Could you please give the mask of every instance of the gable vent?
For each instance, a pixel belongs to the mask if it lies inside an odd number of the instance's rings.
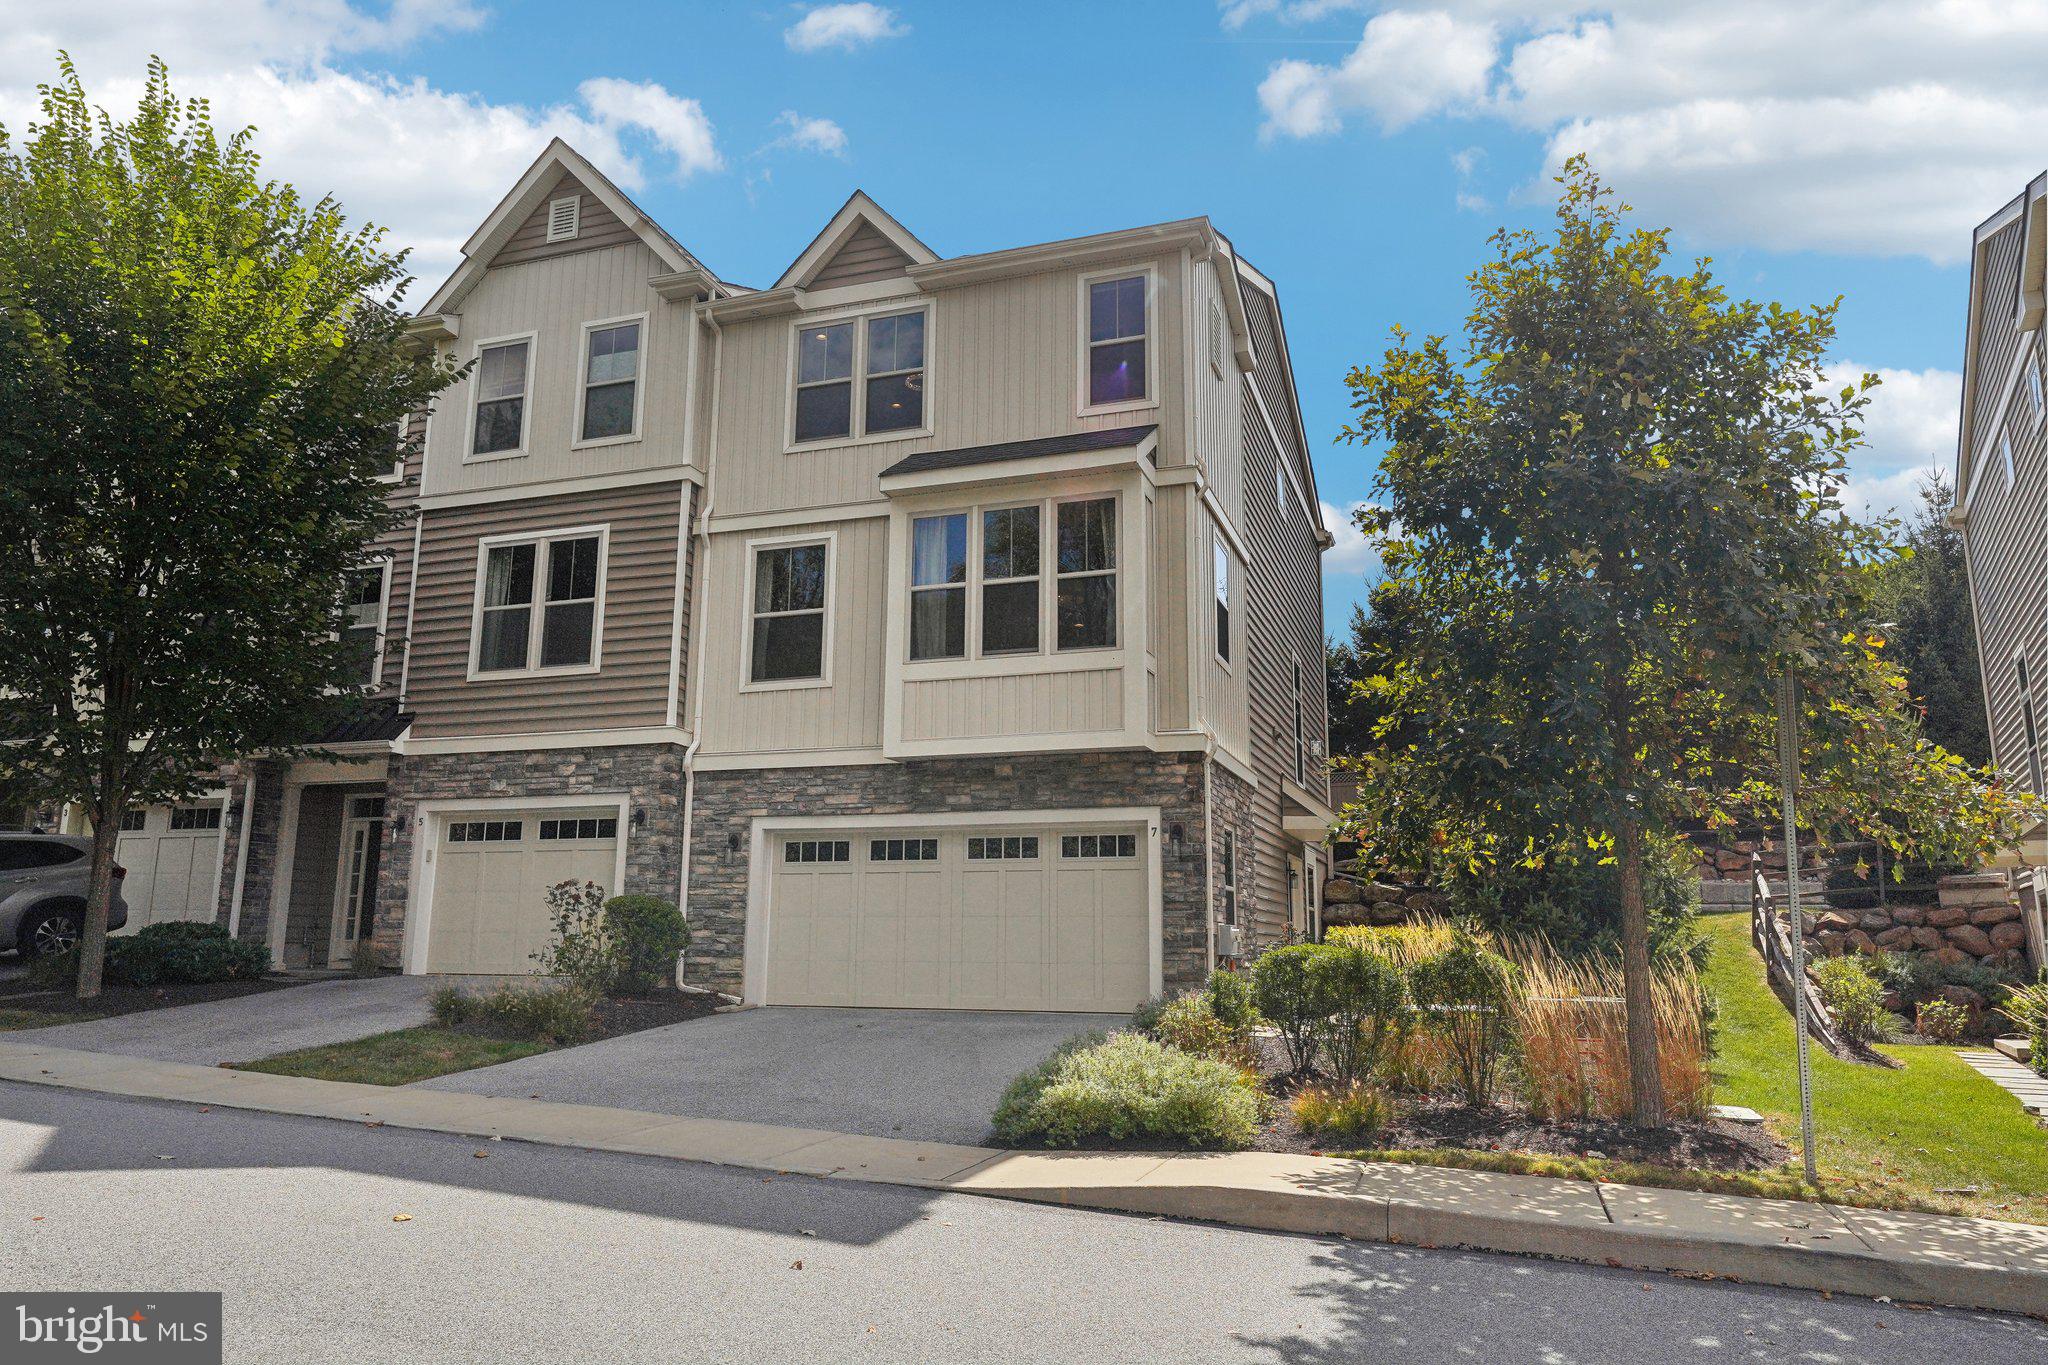
[[[580,194],[552,200],[549,205],[546,239],[550,243],[573,239],[578,235],[580,216]]]

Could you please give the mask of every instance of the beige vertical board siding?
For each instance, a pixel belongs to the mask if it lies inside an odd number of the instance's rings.
[[[1973,425],[1980,438],[1994,433],[1998,407],[2004,396],[2004,384],[2021,341],[2016,318],[2018,266],[2026,214],[2022,214],[1994,235],[1984,249],[1981,305],[1978,311],[1976,382],[1973,409]]]
[[[545,498],[496,502],[425,512],[408,710],[415,712],[412,739],[660,726],[667,721],[678,534],[682,534],[682,484],[662,483]],[[599,672],[587,674],[539,674],[467,680],[478,575],[478,544],[483,537],[609,524]]]
[[[861,307],[878,313],[930,300],[933,308],[927,353],[931,435],[785,451],[790,428],[792,334],[799,318],[786,316],[727,324],[720,410],[718,512],[723,516],[788,511],[877,499],[879,471],[910,454],[1151,423],[1160,425],[1159,465],[1184,463],[1185,406],[1179,394],[1182,372],[1180,257],[1170,253],[1148,263],[1158,271],[1157,317],[1154,324],[1158,393],[1169,397],[1156,407],[1078,417],[1079,279],[1087,271],[1059,270],[923,294],[907,284],[904,298]],[[834,310],[806,316],[822,322],[838,314]]]
[[[441,395],[430,426],[424,493],[429,496],[667,467],[684,463],[684,407],[689,387],[685,374],[690,308],[662,301],[646,283],[667,267],[637,238],[628,243],[490,269],[461,306],[461,336],[448,347],[465,364],[476,358],[478,343],[534,333],[529,368],[526,455],[469,460],[473,371]],[[644,314],[642,391],[639,440],[571,449],[578,432],[578,399],[585,366],[583,330],[586,323]]]
[[[1259,385],[1287,448],[1277,449],[1255,405],[1246,402],[1243,421],[1247,498],[1243,530],[1253,559],[1247,567],[1244,665],[1249,698],[1250,748],[1258,784],[1253,803],[1257,839],[1249,887],[1251,920],[1261,941],[1268,941],[1287,929],[1286,857],[1297,845],[1281,831],[1281,781],[1295,778],[1292,671],[1296,656],[1302,662],[1306,734],[1326,741],[1327,731],[1320,560],[1310,520],[1290,489],[1284,515],[1275,500],[1275,459],[1303,460],[1288,422],[1295,403],[1279,361],[1279,341],[1270,299],[1248,283],[1242,288],[1259,360],[1251,381]],[[1327,774],[1310,767],[1305,785],[1309,792],[1327,799]]]
[[[905,682],[902,738],[908,742],[937,740],[1070,735],[1078,737],[1121,731],[1124,723],[1123,667],[1119,664],[1100,669]]]
[[[489,263],[494,268],[640,241],[635,232],[574,177],[564,172],[536,207]],[[551,202],[572,195],[580,196],[578,233],[574,238],[552,243],[545,240]]]
[[[1160,487],[1146,505],[1150,523],[1152,573],[1148,577],[1152,595],[1148,633],[1151,698],[1149,725],[1155,731],[1182,730],[1193,727],[1190,658],[1190,506],[1195,500],[1188,484]]]
[[[1216,522],[1205,510],[1197,517],[1198,549],[1192,581],[1197,585],[1197,658],[1203,675],[1204,720],[1220,742],[1242,757],[1251,754],[1249,687],[1251,641],[1250,614],[1251,580],[1245,565],[1233,559],[1231,657],[1227,666],[1218,660],[1215,645],[1212,548]],[[1256,412],[1249,419],[1257,422]]]
[[[1246,398],[1226,318],[1222,370],[1220,377],[1210,363],[1209,335],[1212,303],[1222,302],[1221,286],[1214,263],[1195,265],[1189,291],[1189,324],[1193,329],[1191,385],[1195,414],[1193,461],[1202,466],[1210,482],[1213,495],[1242,531],[1246,494],[1245,454],[1241,437]]]
[[[864,222],[818,272],[807,287],[814,290],[872,282],[902,275],[911,259],[870,224]]]
[[[706,556],[701,676],[692,683],[704,689],[704,754],[761,753],[880,748],[882,734],[888,523],[886,517],[812,525],[779,526],[771,530],[722,532],[711,537]],[[832,534],[830,619],[830,686],[743,691],[748,672],[748,541]]]

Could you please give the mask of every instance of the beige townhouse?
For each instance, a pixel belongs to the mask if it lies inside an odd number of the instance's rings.
[[[308,759],[241,763],[211,800],[145,814],[125,858],[188,868],[185,894],[292,966],[347,963],[360,943],[407,972],[523,973],[548,936],[544,889],[568,877],[681,901],[693,924],[687,979],[763,1002],[1119,1011],[1267,942],[1315,933],[1329,807],[1319,554],[1327,547],[1274,285],[1203,218],[947,259],[857,193],[764,289],[722,282],[571,148],[555,142],[465,244],[463,263],[419,313],[415,335],[472,369],[395,443],[392,495],[406,515],[350,595],[343,627],[360,635],[374,709]]]

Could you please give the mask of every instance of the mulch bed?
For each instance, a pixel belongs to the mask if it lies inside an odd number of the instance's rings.
[[[1572,1122],[1540,1120],[1514,1104],[1500,1104],[1479,1111],[1436,1097],[1404,1096],[1401,1117],[1369,1145],[1384,1150],[1463,1150],[1611,1160],[1671,1168],[1739,1172],[1772,1170],[1785,1164],[1792,1154],[1760,1125],[1744,1125],[1716,1118],[1700,1122],[1674,1121],[1667,1129],[1645,1132],[1623,1122],[1595,1119]],[[1274,1115],[1255,1144],[1262,1150],[1310,1154],[1341,1150],[1351,1145],[1305,1134],[1295,1126],[1285,1098],[1292,1088],[1278,1079],[1269,1085],[1275,1096]]]
[[[726,1003],[717,996],[669,990],[642,996],[607,997],[599,1002],[593,1009],[593,1030],[587,1043],[710,1016]]]
[[[92,1000],[79,1000],[71,990],[50,991],[33,986],[25,978],[0,983],[0,1007],[78,1018],[108,1017],[176,1006],[224,1000],[307,984],[310,980],[266,977],[258,980],[200,984],[170,984],[150,987],[108,986]],[[52,1024],[66,1022],[66,1018],[53,1018]]]

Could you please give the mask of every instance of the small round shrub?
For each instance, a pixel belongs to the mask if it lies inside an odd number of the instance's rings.
[[[1347,1086],[1310,1086],[1298,1091],[1291,1102],[1291,1110],[1295,1123],[1304,1133],[1351,1143],[1362,1142],[1385,1130],[1396,1116],[1396,1102],[1386,1089],[1368,1083],[1356,1082]]]
[[[1382,956],[1363,947],[1324,945],[1311,961],[1310,970],[1320,987],[1316,994],[1329,1010],[1322,1051],[1330,1073],[1340,1087],[1353,1087],[1378,1075],[1408,1023],[1408,991],[1400,971]]]
[[[1167,1045],[1195,1055],[1209,1057],[1238,1066],[1252,1065],[1250,1030],[1233,1028],[1217,1017],[1206,992],[1193,992],[1169,1000],[1158,1013],[1149,1035]]]
[[[132,936],[108,939],[104,975],[107,983],[143,987],[165,984],[203,984],[258,979],[270,968],[270,954],[264,945],[231,938],[224,927],[210,922],[166,921],[144,927]]]
[[[1275,948],[1262,953],[1252,964],[1253,998],[1260,1015],[1273,1025],[1283,1042],[1293,1074],[1299,1075],[1313,1068],[1320,1056],[1333,1007],[1326,992],[1324,979],[1313,966],[1322,956],[1338,950],[1326,945],[1298,944]]]
[[[1450,947],[1413,965],[1408,974],[1409,986],[1429,1028],[1444,1040],[1456,1086],[1465,1104],[1478,1108],[1491,1103],[1509,1038],[1509,1009],[1519,988],[1520,974],[1515,966],[1468,934],[1459,933]]]
[[[1931,1042],[1952,1046],[1965,1036],[1970,1026],[1969,1011],[1954,1002],[1942,998],[1920,1002],[1915,1015],[1915,1031]]]
[[[1259,1012],[1256,1005],[1252,983],[1248,975],[1228,969],[1218,969],[1210,975],[1204,991],[1210,1010],[1216,1019],[1231,1029],[1248,1032],[1260,1022]]]
[[[999,1141],[1011,1145],[1040,1145],[1069,1148],[1093,1144],[1158,1144],[1198,1149],[1235,1150],[1250,1146],[1264,1113],[1264,1097],[1254,1081],[1238,1069],[1210,1058],[1195,1056],[1136,1033],[1120,1032],[1107,1036],[1084,1034],[1011,1083],[995,1112],[992,1125]]]
[[[674,985],[678,960],[689,944],[689,926],[676,904],[650,895],[625,895],[611,898],[604,906],[605,933],[614,953],[616,968],[616,989],[628,993],[643,993]]]
[[[1836,958],[1824,958],[1811,968],[1812,976],[1823,1003],[1845,1037],[1860,1042],[1868,1042],[1883,1037],[1886,1011],[1883,1004],[1884,986],[1871,966],[1860,956],[1847,955]]]

